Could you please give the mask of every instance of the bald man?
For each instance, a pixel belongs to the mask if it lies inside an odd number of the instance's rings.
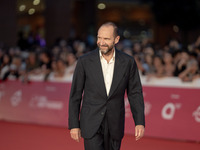
[[[69,126],[71,138],[79,142],[81,137],[83,137],[85,150],[120,150],[121,142],[124,135],[125,107],[124,100],[125,90],[127,94],[135,124],[135,133],[136,141],[143,137],[145,124],[144,108],[144,104],[142,92],[142,88],[136,63],[134,58],[116,49],[115,46],[119,41],[120,37],[118,34],[118,28],[113,22],[107,22],[98,29],[97,42],[98,49],[80,57],[75,70],[72,83],[69,104]]]

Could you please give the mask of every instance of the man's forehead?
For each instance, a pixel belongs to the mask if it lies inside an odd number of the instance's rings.
[[[103,26],[102,26],[98,29],[101,30],[109,30],[113,31],[114,30],[113,26],[109,25],[105,25]]]
[[[106,34],[108,36],[113,36],[113,34],[114,30],[112,26],[103,26],[101,27],[100,27],[98,31],[98,35],[102,34]]]

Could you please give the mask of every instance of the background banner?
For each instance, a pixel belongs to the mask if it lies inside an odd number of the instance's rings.
[[[31,123],[37,124],[58,126],[67,127],[68,119],[68,105],[71,83],[43,82],[32,82],[27,84],[17,81],[8,81],[0,83],[0,119],[2,120],[18,122]],[[181,88],[150,86],[143,86],[145,105],[146,123],[146,127],[145,136],[163,138],[185,140],[200,141],[200,133],[199,135],[200,127],[200,89],[196,88]],[[134,134],[134,124],[127,96],[125,96],[126,118],[125,133],[130,134]]]

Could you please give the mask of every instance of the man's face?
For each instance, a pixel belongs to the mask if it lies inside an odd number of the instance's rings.
[[[119,40],[119,36],[115,37],[114,34],[114,28],[111,26],[102,26],[98,31],[97,40],[97,44],[102,54],[107,54],[111,51],[112,51],[115,45],[116,44],[117,44]]]

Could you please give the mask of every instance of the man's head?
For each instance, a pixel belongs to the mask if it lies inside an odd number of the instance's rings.
[[[97,44],[102,54],[107,54],[113,50],[114,50],[114,46],[119,42],[120,36],[118,34],[118,30],[117,26],[113,23],[112,22],[108,22],[101,25],[101,26],[98,31],[97,40]]]

